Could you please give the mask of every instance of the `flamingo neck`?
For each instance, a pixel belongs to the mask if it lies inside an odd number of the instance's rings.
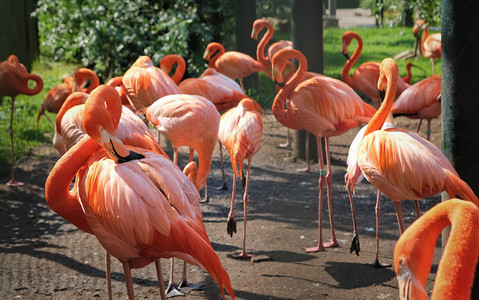
[[[223,46],[221,44],[213,49],[213,52],[208,65],[211,68],[215,68],[216,70],[215,64],[218,58],[225,53],[225,50]]]
[[[265,68],[269,68],[271,67],[270,56],[269,59],[264,55],[266,46],[273,36],[274,30],[271,24],[266,22],[258,31],[259,31],[264,27],[268,28],[266,32],[258,44],[256,53],[257,57],[257,59]]]
[[[425,47],[424,45],[426,40],[428,36],[428,30],[427,26],[425,30],[424,28],[424,33],[423,38],[421,44],[421,50],[424,55],[425,52]]]
[[[73,77],[74,81],[74,91],[82,91],[87,93],[91,93],[94,89],[100,85],[100,82],[98,77],[95,72],[89,69],[85,68],[80,68],[80,69],[76,71]],[[87,79],[91,80],[90,81],[88,88],[82,89],[79,88],[84,84]]]
[[[290,98],[291,95],[296,87],[300,82],[302,78],[307,71],[308,66],[307,61],[304,55],[299,55],[299,52],[293,51],[289,58],[296,58],[298,62],[299,67],[291,78],[287,81],[285,85],[277,94],[275,98],[273,103],[272,108],[273,113],[277,119],[281,124],[285,126],[290,127],[291,125],[288,120],[290,117],[291,111],[286,108],[285,107],[286,100]]]
[[[185,73],[186,69],[186,64],[184,59],[179,55],[166,55],[160,62],[160,67],[165,73],[169,74],[173,68],[174,64],[176,64],[176,68],[174,73],[171,77],[172,80],[178,85],[183,77]]]
[[[365,132],[364,137],[373,131],[380,130],[386,120],[390,114],[390,111],[394,101],[397,89],[397,73],[393,74],[389,74],[385,76],[387,76],[387,83],[386,92],[384,100],[382,104],[371,119],[368,124]]]
[[[101,146],[89,137],[85,136],[80,141],[58,160],[46,181],[45,188],[46,201],[50,208],[69,222],[85,232],[93,233],[84,215],[78,196],[76,189],[70,191],[69,188],[77,172],[87,160],[92,153]]]
[[[341,75],[342,82],[343,81],[352,87],[356,86],[352,78],[349,74],[351,69],[353,66],[357,61],[361,54],[363,46],[363,44],[362,40],[359,35],[353,35],[353,39],[357,39],[357,46],[351,57],[347,61],[343,67]]]

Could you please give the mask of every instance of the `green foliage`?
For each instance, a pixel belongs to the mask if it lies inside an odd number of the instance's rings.
[[[199,74],[205,64],[202,55],[206,45],[218,36],[217,32],[223,28],[216,28],[207,22],[208,11],[228,8],[232,1],[221,1],[165,0],[161,1],[145,0],[110,0],[106,1],[86,0],[38,0],[38,5],[35,14],[39,21],[40,45],[41,55],[48,57],[56,61],[79,64],[94,69],[103,81],[109,78],[123,74],[139,55],[149,55],[157,65],[164,55],[176,53],[184,57],[187,62],[188,74],[193,77]],[[230,9],[226,13],[219,11],[222,15],[229,17],[234,11]],[[218,6],[218,1],[223,6]]]

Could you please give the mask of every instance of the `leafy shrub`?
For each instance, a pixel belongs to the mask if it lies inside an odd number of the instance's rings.
[[[149,55],[156,65],[164,55],[175,53],[184,57],[187,62],[188,74],[195,76],[204,69],[205,61],[201,58],[206,45],[218,36],[217,31],[222,29],[205,22],[207,9],[225,9],[222,13],[226,18],[232,15],[231,1],[221,1],[165,0],[161,1],[147,0],[109,0],[105,1],[89,0],[38,0],[38,5],[34,14],[39,20],[40,48],[41,55],[49,57],[56,61],[62,61],[70,63],[80,63],[85,66],[94,69],[102,80],[123,74],[139,55]]]

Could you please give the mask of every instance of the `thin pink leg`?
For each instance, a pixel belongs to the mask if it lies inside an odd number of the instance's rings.
[[[331,231],[331,237],[332,241],[324,244],[324,247],[328,248],[329,247],[335,247],[339,246],[335,234],[333,218],[332,203],[331,187],[332,181],[332,175],[330,157],[329,143],[329,139],[327,136],[325,139],[326,152],[327,170],[326,176],[327,190],[328,209]]]
[[[178,166],[178,148],[174,148],[174,152],[173,159],[174,164]]]
[[[162,272],[161,263],[159,259],[157,260],[155,260],[155,265],[157,273],[158,283],[160,290],[161,300],[166,300],[166,291],[164,286],[164,282]]]
[[[419,134],[420,130],[420,129],[422,122],[423,118],[422,120],[421,118],[418,124],[418,126],[416,132],[417,133]]]
[[[421,217],[420,207],[419,204],[419,200],[414,200],[414,205],[416,214],[418,218]]]
[[[244,259],[248,259],[252,257],[252,255],[246,253],[246,246],[245,248],[246,242],[245,244],[246,238],[246,234],[247,214],[248,194],[248,190],[250,175],[250,171],[251,159],[249,159],[248,162],[248,167],[246,179],[245,189],[243,198],[244,210],[244,218],[243,239],[243,248],[242,252],[238,255],[233,255],[234,258]]]
[[[124,261],[122,261],[123,269],[124,270],[125,282],[127,290],[128,298],[129,300],[133,300],[135,299],[133,287],[132,277],[131,273],[131,269],[130,264],[128,260]]]
[[[14,179],[15,161],[14,145],[13,140],[14,133],[13,128],[14,107],[14,105],[15,97],[11,97],[12,103],[11,101],[11,106],[10,123],[9,132],[11,144],[11,178],[9,182],[7,182],[8,187],[9,186],[21,186],[26,185],[24,184],[26,183],[17,181]]]
[[[316,136],[318,151],[319,168],[320,170],[319,185],[318,220],[318,239],[317,246],[314,247],[306,248],[306,252],[317,252],[325,250],[323,243],[322,236],[322,210],[324,191],[324,185],[326,180],[325,176],[326,174],[324,168],[324,162],[322,144],[320,138]]]
[[[194,148],[191,148],[190,146],[189,151],[189,155],[188,162],[189,162],[193,161],[194,155],[194,150],[195,152]]]
[[[428,142],[430,140],[431,130],[431,119],[430,119],[428,120],[427,121],[427,138]]]
[[[348,193],[350,204],[352,218],[353,226],[353,237],[351,242],[350,251],[351,254],[354,250],[357,256],[358,254],[359,256],[360,248],[359,236],[357,233],[357,226],[356,222],[354,204],[352,196],[352,190],[350,186],[348,188]]]
[[[178,296],[184,296],[184,294],[175,286],[173,282],[174,280],[174,260],[173,256],[170,260],[170,269],[169,280],[168,285],[165,292],[167,298]]]
[[[234,173],[233,177],[233,181],[232,194],[230,211],[229,211],[227,223],[227,232],[232,238],[234,232],[235,234],[236,232],[236,222],[234,216],[234,203],[235,199],[236,181],[236,173]]]
[[[405,228],[401,206],[401,202],[393,202],[395,207],[397,218],[400,232],[401,236],[403,232],[404,232]]]
[[[290,130],[287,126],[286,129],[287,127],[286,143],[282,144],[279,144],[279,147],[282,148],[290,147],[291,146],[290,141]]]
[[[380,208],[381,193],[379,189],[377,193],[377,198],[375,210],[376,214],[376,255],[375,262],[371,265],[379,268],[390,267],[392,266],[389,264],[385,264],[379,261],[379,222],[381,209]]]
[[[105,256],[106,272],[107,290],[108,295],[108,299],[111,300],[113,299],[112,294],[111,274],[111,265],[110,254],[106,251],[105,250],[106,254]]]
[[[223,155],[223,147],[221,143],[221,142],[218,141],[219,145],[220,155],[220,162],[222,178],[222,185],[214,189],[220,190],[224,190],[227,189],[227,185],[226,184],[224,168]]]

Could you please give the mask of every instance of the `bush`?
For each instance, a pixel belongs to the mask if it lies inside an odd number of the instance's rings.
[[[225,10],[221,13],[227,18],[234,12],[229,6],[232,1],[205,1],[181,0],[177,1],[167,0],[160,1],[148,0],[110,0],[106,1],[86,0],[38,0],[38,6],[34,14],[39,19],[40,53],[55,60],[70,63],[80,63],[84,66],[94,69],[103,81],[109,78],[123,74],[139,55],[147,55],[151,57],[156,65],[164,55],[175,53],[184,57],[187,62],[188,73],[192,76],[196,76],[204,69],[205,61],[201,58],[206,45],[218,36],[217,31],[221,30],[206,22],[205,11],[211,8],[215,11],[217,7]]]

